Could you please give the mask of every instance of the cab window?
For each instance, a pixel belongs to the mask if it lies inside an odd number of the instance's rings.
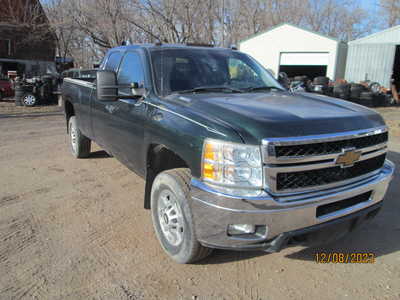
[[[236,81],[242,83],[248,84],[253,83],[262,84],[263,82],[259,75],[247,64],[243,61],[235,58],[229,58],[228,62],[229,74],[231,82],[235,82]]]
[[[118,85],[129,85],[133,83],[138,83],[139,88],[144,88],[144,73],[143,68],[139,54],[134,52],[128,52],[124,57],[119,69],[118,78]],[[130,88],[122,88],[118,90],[120,94],[130,94]]]
[[[105,66],[105,70],[112,71],[116,72],[118,68],[122,57],[122,53],[120,52],[114,52],[110,54],[106,64]]]

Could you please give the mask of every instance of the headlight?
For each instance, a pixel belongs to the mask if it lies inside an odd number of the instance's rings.
[[[232,143],[210,139],[206,139],[204,143],[202,165],[202,179],[206,182],[212,184],[214,188],[224,193],[243,196],[256,196],[261,193],[263,185],[263,177],[260,146],[255,146]]]

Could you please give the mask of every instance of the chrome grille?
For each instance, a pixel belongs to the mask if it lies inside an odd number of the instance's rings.
[[[273,194],[286,194],[319,190],[352,183],[378,173],[384,163],[387,150],[388,133],[386,126],[372,129],[326,135],[267,139],[263,140],[265,165],[264,170],[266,188]],[[338,165],[336,161],[340,155],[350,149],[361,153],[359,160],[348,166]]]
[[[313,170],[293,172],[283,173],[278,173],[276,183],[278,192],[280,190],[304,188],[309,187],[319,186],[350,179],[364,175],[381,168],[384,164],[386,153],[354,164],[354,166],[347,168],[343,168],[339,166]]]
[[[368,136],[338,141],[323,142],[319,143],[302,145],[298,145],[276,146],[275,149],[277,158],[278,157],[309,156],[316,155],[323,155],[335,153],[340,153],[343,149],[353,147],[356,149],[360,149],[377,145],[388,142],[388,132],[382,132],[384,133]]]

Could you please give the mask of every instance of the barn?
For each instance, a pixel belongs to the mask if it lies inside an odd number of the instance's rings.
[[[7,74],[9,71],[16,72],[21,76],[25,73],[28,77],[43,74],[50,71],[55,71],[55,66],[56,36],[51,32],[48,20],[39,0],[2,0],[0,7],[0,77]]]
[[[379,83],[386,88],[391,88],[391,81],[393,78],[395,86],[399,89],[400,87],[400,25],[399,25],[365,37],[349,42],[348,59],[346,69],[346,78],[348,81],[357,82],[368,80]]]
[[[285,72],[290,77],[306,75],[311,79],[320,76],[326,76],[333,80],[344,78],[347,50],[347,44],[341,41],[288,23],[284,23],[269,30],[252,36],[247,39],[240,42],[239,47],[241,51],[250,55],[262,64],[266,68],[272,71],[276,77],[279,72]]]

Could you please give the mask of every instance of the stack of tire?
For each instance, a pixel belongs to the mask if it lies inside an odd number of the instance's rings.
[[[15,101],[15,105],[18,106],[23,106],[22,99],[25,93],[23,87],[20,82],[17,82],[15,86],[15,95],[14,97]]]
[[[380,93],[380,85],[374,82],[367,86],[362,84],[352,83],[339,83],[334,86],[333,93],[334,97],[335,97],[354,102],[358,104],[370,107],[387,106],[389,102],[386,95]]]
[[[47,103],[54,103],[56,98],[54,96],[53,92],[57,87],[57,86],[53,77],[54,76],[46,75],[44,76],[42,76],[41,81],[42,79],[42,84],[40,88],[40,98],[44,100]]]
[[[375,96],[373,92],[363,85],[354,83],[350,84],[350,100],[359,104],[370,107],[375,106],[374,100],[374,96]]]

